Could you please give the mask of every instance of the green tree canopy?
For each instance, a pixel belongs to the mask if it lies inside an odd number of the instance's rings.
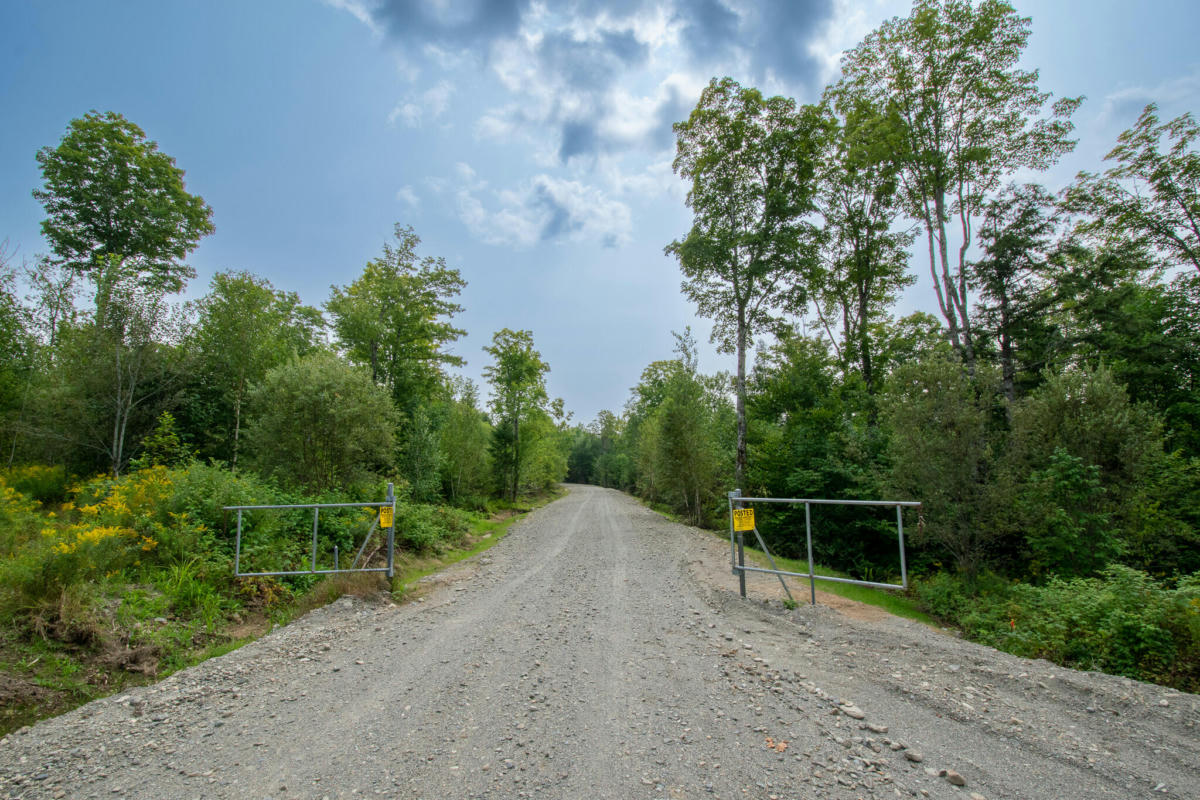
[[[324,321],[318,309],[302,305],[295,293],[278,291],[266,280],[247,272],[220,272],[212,278],[209,293],[196,303],[198,318],[189,342],[198,359],[198,373],[203,383],[197,392],[207,398],[210,414],[205,414],[206,436],[211,443],[209,455],[228,460],[233,469],[237,469],[244,402],[251,386],[262,379],[268,370],[297,355],[304,355],[316,346]]]
[[[545,375],[550,369],[534,348],[532,332],[527,330],[515,331],[506,328],[494,333],[492,345],[483,348],[493,359],[493,363],[484,367],[484,374],[492,388],[491,406],[496,426],[493,433],[493,451],[496,466],[505,477],[502,483],[514,501],[518,495],[522,456],[521,427],[537,412],[544,412],[548,399],[545,383]]]
[[[1017,68],[1030,33],[1030,21],[1001,0],[918,0],[908,18],[893,18],[842,57],[843,80],[832,90],[838,95],[853,96],[884,110],[899,124],[899,152],[903,160],[902,183],[906,212],[921,223],[927,232],[930,270],[939,308],[948,324],[949,337],[973,370],[974,346],[968,291],[967,257],[975,221],[988,194],[1017,169],[1044,169],[1074,146],[1069,118],[1081,100],[1065,98],[1054,103],[1050,118],[1040,116],[1051,95],[1038,89],[1038,73]],[[959,231],[956,256],[950,255],[952,217]]]
[[[1156,104],[1146,105],[1135,126],[1119,135],[1117,146],[1105,157],[1117,164],[1101,175],[1083,172],[1068,194],[1068,207],[1091,213],[1093,220],[1088,226],[1120,236],[1133,237],[1155,248],[1169,263],[1190,266],[1200,272],[1200,151],[1197,146],[1200,129],[1191,113],[1187,113],[1165,124],[1160,124]],[[1165,137],[1169,146],[1165,152],[1159,149]]]
[[[403,411],[411,413],[416,403],[433,396],[435,387],[443,381],[443,365],[461,366],[465,361],[445,348],[466,333],[449,322],[463,307],[454,301],[466,284],[458,270],[448,267],[442,257],[417,258],[416,249],[421,241],[412,228],[395,225],[396,247],[385,243],[382,256],[367,263],[362,275],[347,287],[331,287],[333,293],[325,306],[333,318],[332,325],[338,340],[354,361],[369,366],[374,380],[385,385]]]
[[[820,126],[818,115],[810,107],[799,111],[794,100],[782,97],[764,98],[756,88],[744,88],[730,78],[712,79],[688,119],[673,126],[678,141],[674,170],[692,183],[686,199],[695,216],[687,237],[667,245],[666,252],[678,258],[684,277],[682,292],[697,304],[700,314],[714,319],[713,339],[723,352],[737,353],[736,402],[737,430],[736,478],[740,486],[745,470],[745,400],[746,348],[754,333],[776,329],[779,311],[800,312],[807,298],[806,283],[814,243],[813,226],[805,217],[811,211]]]
[[[265,474],[275,476],[284,483],[315,491],[349,486],[388,466],[392,455],[397,414],[386,392],[374,383],[365,369],[350,366],[331,352],[317,351],[272,369],[249,395],[253,418],[246,434],[255,465]]]
[[[116,112],[92,112],[72,121],[57,148],[43,147],[36,155],[45,181],[42,189],[32,192],[48,212],[41,229],[58,259],[79,273],[94,275],[112,258],[130,262],[142,281],[169,292],[179,291],[194,272],[182,261],[204,236],[213,231],[212,210],[200,196],[189,194],[174,159],[158,150],[157,143],[146,140],[143,130]]]

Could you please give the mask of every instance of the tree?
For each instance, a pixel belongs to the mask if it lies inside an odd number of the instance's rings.
[[[315,347],[324,322],[318,309],[301,305],[296,294],[275,290],[270,282],[245,272],[220,272],[213,277],[209,293],[196,303],[198,318],[190,342],[197,355],[202,383],[196,390],[207,398],[212,411],[201,413],[193,407],[193,415],[204,417],[207,436],[215,442],[209,454],[228,460],[232,469],[237,470],[244,403],[251,386],[262,379],[268,370],[295,356],[304,355]],[[194,405],[202,404],[196,397]]]
[[[440,438],[442,481],[447,498],[458,504],[473,498],[476,502],[486,494],[489,469],[487,453],[491,430],[485,415],[478,409],[478,390],[471,380],[458,377],[453,380],[452,387],[454,394]]]
[[[899,165],[895,159],[894,125],[889,125],[879,110],[854,97],[829,95],[822,107],[828,132],[821,161],[817,206],[824,223],[819,272],[812,282],[816,312],[845,369],[855,362],[868,392],[874,394],[880,381],[874,369],[872,329],[896,298],[896,292],[915,281],[907,272],[908,249],[916,235],[910,230],[894,230],[900,211],[897,194]],[[833,334],[838,320],[841,328],[840,337]]]
[[[992,545],[1005,531],[990,522],[996,510],[989,507],[993,494],[990,485],[1002,441],[994,423],[997,395],[994,371],[981,367],[974,377],[968,375],[956,359],[934,358],[922,362],[905,364],[892,375],[882,417],[889,431],[888,454],[891,465],[890,483],[893,491],[921,500],[927,525],[912,537],[916,546],[933,544],[943,549],[968,576],[980,571]]]
[[[548,400],[545,384],[545,374],[550,370],[534,347],[532,332],[527,330],[515,331],[506,328],[494,333],[492,345],[482,348],[493,357],[493,363],[484,367],[484,373],[492,388],[491,406],[495,420],[492,448],[494,462],[502,477],[501,485],[508,491],[511,500],[515,501],[519,490],[522,455],[521,427],[536,413],[542,412]]]
[[[446,348],[466,332],[451,325],[450,318],[463,308],[453,300],[465,285],[458,270],[448,267],[442,257],[417,258],[416,249],[421,241],[412,228],[395,225],[396,247],[385,243],[382,256],[369,262],[358,280],[345,287],[331,287],[332,294],[325,306],[333,318],[333,328],[338,340],[353,360],[370,367],[372,378],[385,386],[401,409],[410,414],[422,400],[430,398],[441,381],[443,365],[462,366],[463,359],[448,352]]]
[[[164,411],[159,415],[156,427],[142,441],[140,455],[131,461],[131,469],[141,469],[156,466],[173,467],[186,464],[193,459],[194,455],[188,446],[180,437],[174,416],[169,412]]]
[[[7,460],[10,467],[14,458],[19,438],[21,418],[34,368],[34,341],[30,330],[32,326],[29,314],[16,296],[16,272],[11,266],[6,242],[0,242],[0,425],[11,435],[11,445],[8,449]]]
[[[182,336],[184,322],[180,309],[168,303],[163,286],[142,282],[135,266],[116,256],[107,256],[103,268],[96,271],[97,306],[83,324],[64,331],[56,366],[62,377],[51,386],[48,400],[62,409],[61,418],[47,418],[42,425],[43,433],[101,453],[111,474],[118,477],[129,459],[127,442],[132,434],[135,442],[152,426],[163,407],[170,404],[183,378],[177,345]]]
[[[246,438],[256,466],[265,474],[276,476],[284,483],[317,492],[362,481],[388,465],[392,455],[397,414],[387,394],[374,383],[366,369],[353,367],[327,351],[318,351],[271,369],[248,396],[252,415]]]
[[[1016,68],[1030,34],[1030,21],[1001,0],[984,0],[976,6],[968,0],[918,0],[909,18],[889,20],[842,58],[843,80],[833,89],[836,94],[854,96],[886,111],[899,125],[903,196],[907,214],[922,223],[927,234],[930,271],[939,308],[948,325],[948,336],[970,370],[974,370],[975,348],[968,293],[967,253],[972,243],[974,223],[988,194],[1007,176],[1020,168],[1045,169],[1073,147],[1069,117],[1082,101],[1068,97],[1054,102],[1050,119],[1038,118],[1051,95],[1038,90],[1038,73]],[[951,258],[949,223],[956,217],[959,234],[957,257]]]
[[[1039,185],[1030,184],[1020,187],[1012,186],[999,196],[985,204],[979,237],[985,256],[970,265],[970,285],[982,294],[976,315],[981,331],[994,335],[999,348],[1003,392],[1009,403],[1009,414],[1016,397],[1017,346],[1025,343],[1026,335],[1045,325],[1043,318],[1049,308],[1051,298],[1039,276],[1045,273],[1050,241],[1056,227],[1052,212],[1054,199]],[[1046,365],[1038,364],[1031,370],[1036,373]]]
[[[684,276],[682,290],[704,316],[714,319],[713,339],[722,352],[737,353],[736,397],[737,441],[735,475],[739,487],[744,479],[746,456],[745,384],[747,346],[753,334],[777,327],[776,310],[798,312],[806,301],[805,282],[812,258],[813,225],[804,218],[811,211],[820,124],[816,113],[808,108],[798,112],[795,101],[784,97],[764,98],[760,92],[727,78],[710,82],[687,121],[674,124],[678,147],[673,170],[692,183],[686,199],[694,214],[693,225],[685,239],[672,242],[664,250],[677,258]]]
[[[1135,126],[1118,136],[1118,144],[1105,158],[1118,163],[1101,175],[1082,172],[1067,195],[1067,207],[1091,213],[1093,219],[1089,227],[1137,239],[1156,249],[1169,263],[1192,266],[1200,272],[1200,152],[1195,148],[1200,129],[1190,112],[1160,126],[1156,104],[1145,106]],[[1164,136],[1170,147],[1166,153],[1159,150]]]
[[[45,181],[43,188],[32,193],[45,207],[48,217],[42,223],[42,231],[58,259],[76,272],[92,276],[99,296],[102,274],[113,262],[126,262],[146,288],[177,292],[194,272],[181,261],[212,230],[212,210],[200,196],[187,193],[183,179],[184,173],[139,127],[113,111],[102,114],[93,111],[71,122],[58,148],[43,147],[36,155]]]

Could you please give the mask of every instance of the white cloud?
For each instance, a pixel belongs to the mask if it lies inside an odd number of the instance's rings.
[[[1175,115],[1168,110],[1172,106],[1178,105],[1190,107],[1200,95],[1200,72],[1193,73],[1168,80],[1154,87],[1136,86],[1124,87],[1106,95],[1097,118],[1098,124],[1109,124],[1115,122],[1121,125],[1133,122],[1147,104],[1158,103],[1166,113],[1159,116],[1168,118]]]
[[[443,80],[425,91],[416,100],[412,99],[396,105],[388,115],[389,125],[401,121],[407,127],[414,128],[419,127],[427,120],[437,120],[448,110],[450,98],[454,93],[454,86],[447,81]]]
[[[382,30],[372,16],[373,4],[364,2],[360,0],[322,0],[330,7],[348,12],[367,27],[377,36],[382,35]]]
[[[397,200],[405,204],[411,209],[417,209],[420,205],[420,199],[411,185],[404,185],[396,193]]]
[[[525,248],[547,241],[595,241],[609,248],[629,242],[632,225],[630,209],[624,203],[610,198],[598,187],[541,173],[511,189],[489,190],[487,182],[480,179],[469,165],[461,163],[456,166],[458,187],[455,194],[455,203],[460,218],[473,236],[491,245]]]

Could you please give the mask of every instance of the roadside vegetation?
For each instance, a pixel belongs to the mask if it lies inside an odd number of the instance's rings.
[[[681,266],[684,293],[713,324],[712,341],[737,359],[734,374],[701,372],[691,331],[679,333],[674,357],[648,364],[624,407],[574,428],[569,479],[629,490],[696,526],[727,527],[726,491],[738,486],[746,496],[918,500],[923,508],[904,512],[913,602],[975,640],[1018,654],[1200,691],[1200,230],[1200,129],[1191,113],[1166,121],[1150,103],[1101,164],[1061,188],[1040,185],[1037,175],[1074,147],[1072,118],[1082,100],[1050,95],[1020,63],[1033,22],[998,0],[917,0],[909,16],[888,20],[843,56],[841,77],[811,106],[714,77],[688,119],[676,124],[676,172],[688,182],[693,227],[665,248]],[[895,510],[823,506],[813,509],[815,561],[867,581],[899,582]],[[756,509],[760,530],[775,555],[805,559],[804,508],[766,506]],[[900,314],[896,303],[920,273],[929,275],[929,313]]]
[[[451,347],[465,332],[453,325],[464,280],[443,258],[419,254],[419,236],[398,224],[392,238],[348,285],[334,286],[324,307],[305,306],[296,295],[244,270],[220,272],[200,299],[183,303],[177,296],[195,274],[183,259],[211,229],[212,208],[185,188],[182,170],[136,125],[115,112],[91,112],[70,122],[61,141],[36,153],[45,183],[33,193],[46,209],[43,232],[52,252],[18,265],[0,243],[0,731],[226,651],[346,591],[401,593],[416,574],[477,552],[497,540],[521,511],[549,495],[565,476],[571,437],[563,404],[545,391],[548,372],[529,331],[500,330],[486,350],[490,403],[474,384],[446,372],[465,362]],[[376,575],[234,578],[236,517],[223,506],[383,501],[388,482],[396,487],[397,580],[390,587]],[[243,571],[309,570],[313,548],[311,510],[246,511],[240,552]],[[323,509],[317,532],[317,569],[383,563],[383,543],[374,509]]]

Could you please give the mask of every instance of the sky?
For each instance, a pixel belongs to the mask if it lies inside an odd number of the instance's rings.
[[[217,271],[247,269],[315,306],[325,303],[331,286],[351,283],[391,237],[394,224],[411,225],[421,238],[420,255],[441,256],[468,281],[455,323],[469,332],[451,348],[468,362],[461,372],[480,383],[491,335],[500,328],[529,329],[551,370],[547,387],[584,423],[602,409],[620,410],[647,363],[672,356],[673,332],[693,327],[703,370],[733,369],[733,360],[706,343],[711,327],[681,294],[679,266],[662,249],[690,228],[685,185],[672,171],[674,122],[686,118],[710,78],[729,75],[743,84],[811,103],[838,74],[839,56],[887,18],[909,14],[909,3],[892,0],[580,0],[548,3],[525,0],[130,0],[114,2],[0,0],[0,237],[17,264],[49,251],[38,228],[45,212],[30,193],[42,184],[34,154],[59,142],[70,120],[91,110],[119,112],[135,123],[185,170],[187,187],[212,205],[216,230],[188,258],[198,275],[183,296],[200,297]],[[1080,170],[1102,170],[1104,156],[1149,101],[1158,102],[1164,119],[1200,110],[1200,5],[1191,0],[1089,0],[1016,0],[1015,7],[1034,20],[1022,67],[1040,70],[1040,87],[1056,96],[1087,96],[1075,117],[1079,146],[1039,180],[1057,190]],[[913,259],[918,281],[901,299],[898,311],[936,310],[924,264]]]

